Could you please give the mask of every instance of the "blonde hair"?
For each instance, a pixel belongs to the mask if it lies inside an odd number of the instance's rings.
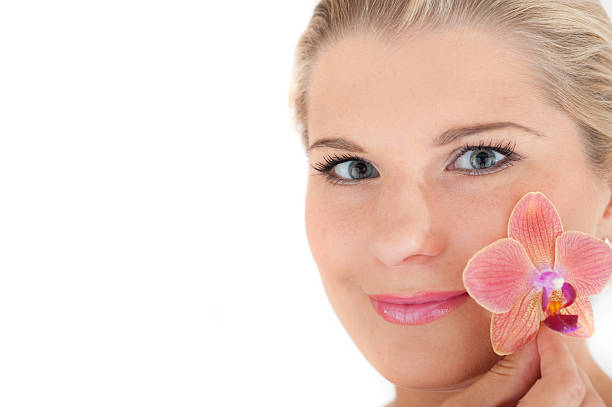
[[[299,39],[295,50],[293,71],[290,85],[289,104],[292,109],[294,123],[301,134],[303,146],[308,148],[308,89],[313,66],[320,49],[331,46],[352,33],[369,33],[379,39],[392,40],[410,32],[461,26],[479,26],[517,36],[527,45],[526,50],[548,102],[568,113],[582,130],[584,151],[594,174],[607,180],[612,168],[612,26],[604,9],[598,0],[321,0],[316,7],[306,29]]]

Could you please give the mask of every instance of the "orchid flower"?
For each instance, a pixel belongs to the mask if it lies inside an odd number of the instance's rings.
[[[497,240],[481,249],[470,258],[463,272],[463,281],[469,295],[480,305],[492,313],[490,332],[493,349],[499,355],[510,354],[532,340],[536,335],[541,322],[564,335],[583,338],[591,337],[594,332],[594,319],[589,297],[601,293],[612,275],[612,245],[592,235],[578,231],[564,231],[559,214],[548,198],[542,192],[529,192],[518,201],[511,213],[507,229],[508,237]]]

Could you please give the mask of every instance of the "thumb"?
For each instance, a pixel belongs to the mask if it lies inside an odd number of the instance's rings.
[[[540,376],[539,366],[540,362],[536,341],[533,340],[519,350],[501,359],[479,379],[471,385],[445,402],[444,407],[473,405],[484,406],[498,406],[516,402],[525,395]]]

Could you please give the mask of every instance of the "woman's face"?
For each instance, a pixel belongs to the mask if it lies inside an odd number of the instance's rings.
[[[324,175],[311,167],[306,200],[306,226],[309,245],[331,304],[346,330],[367,359],[387,379],[399,386],[413,388],[445,388],[467,381],[490,368],[500,358],[492,352],[489,334],[490,314],[470,298],[452,312],[430,322],[407,325],[389,322],[375,311],[368,295],[391,293],[407,296],[420,292],[464,290],[461,273],[471,255],[488,244],[506,236],[508,219],[515,203],[528,191],[541,191],[555,204],[563,221],[564,230],[579,230],[601,237],[600,222],[610,200],[610,187],[592,176],[580,143],[579,128],[565,113],[545,104],[530,76],[529,68],[517,53],[492,37],[475,31],[420,34],[387,48],[384,43],[361,35],[347,38],[320,53],[313,71],[310,90],[308,127],[310,146],[322,140],[341,138],[361,148],[360,152],[350,151],[345,143],[326,143],[308,151],[310,164],[319,168],[336,155],[346,162],[333,167],[328,175],[343,184],[330,183]],[[501,122],[518,124],[539,134],[517,127],[500,127],[458,138],[445,145],[434,141],[447,130]],[[495,146],[458,155],[464,145]],[[513,154],[503,149],[514,146]]]

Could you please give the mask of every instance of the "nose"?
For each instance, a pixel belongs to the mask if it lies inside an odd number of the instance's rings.
[[[400,183],[396,182],[382,187],[379,195],[375,212],[374,224],[370,241],[373,253],[381,262],[390,268],[396,268],[412,263],[423,264],[441,252],[442,246],[441,237],[434,234],[432,220],[440,218],[441,214],[432,213],[432,208],[438,207],[434,203],[435,198],[425,185],[410,180]]]

